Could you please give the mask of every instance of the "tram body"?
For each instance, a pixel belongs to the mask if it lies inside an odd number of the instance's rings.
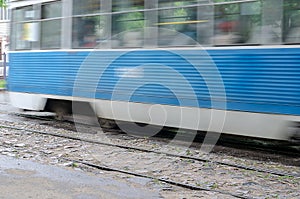
[[[219,0],[211,1],[171,1],[163,0],[151,1],[135,0],[123,2],[111,0],[90,0],[85,4],[77,0],[53,1],[12,1],[11,48],[9,55],[10,67],[8,81],[8,89],[12,105],[22,109],[41,111],[45,110],[53,100],[57,104],[75,101],[89,103],[98,117],[113,120],[134,122],[187,129],[209,131],[253,137],[281,140],[298,139],[300,123],[300,37],[300,2],[292,0],[265,0],[223,1]]]

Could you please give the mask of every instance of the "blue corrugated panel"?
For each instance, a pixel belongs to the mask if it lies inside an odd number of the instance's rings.
[[[80,52],[30,52],[14,53],[10,54],[9,90],[17,92],[39,93],[68,96],[93,97],[104,99],[131,101],[145,103],[154,103],[224,109],[225,105],[228,110],[239,110],[243,111],[300,115],[300,49],[294,48],[261,49],[217,49],[206,52],[195,50],[168,51],[162,50],[144,50],[124,52],[110,51]],[[225,90],[221,89],[224,83]]]

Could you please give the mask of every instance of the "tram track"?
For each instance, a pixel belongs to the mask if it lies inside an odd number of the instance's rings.
[[[252,199],[249,197],[243,196],[239,194],[229,192],[225,191],[219,190],[203,187],[197,186],[190,184],[186,184],[181,182],[177,182],[175,181],[157,177],[152,176],[148,175],[145,175],[134,172],[123,170],[116,168],[109,167],[101,165],[83,161],[78,160],[68,159],[65,158],[65,160],[74,162],[90,167],[95,169],[107,171],[120,173],[137,177],[140,177],[149,179],[165,183],[175,186],[191,190],[196,191],[205,191],[217,193],[230,196],[237,198],[246,199]]]
[[[240,169],[259,172],[265,174],[270,174],[270,175],[290,177],[299,178],[300,174],[291,173],[278,171],[256,167],[254,167],[238,164],[212,160],[208,158],[203,158],[190,156],[158,151],[139,147],[127,146],[117,144],[113,144],[100,141],[77,136],[70,135],[63,133],[57,133],[50,131],[44,131],[34,130],[29,127],[24,128],[6,125],[0,125],[0,128],[12,129],[13,130],[30,132],[36,134],[51,136],[83,142],[87,143],[120,148],[132,151],[136,151],[140,152],[162,154],[170,157],[174,157],[182,159],[202,162],[206,162],[235,168]],[[241,198],[245,199],[252,198],[242,194],[241,194],[216,188],[211,188],[192,183],[187,183],[164,178],[159,176],[149,175],[145,175],[138,172],[126,170],[109,166],[102,165],[99,161],[95,160],[95,161],[90,160],[88,161],[74,158],[70,158],[60,157],[61,160],[69,161],[89,167],[94,169],[124,174],[132,176],[140,177],[150,179],[154,181],[165,183],[174,186],[180,187],[188,190],[199,191],[204,191],[221,194],[237,198]],[[56,121],[51,119],[45,119],[44,117],[43,121]]]
[[[270,174],[278,176],[296,177],[296,178],[300,177],[300,173],[295,174],[293,173],[283,172],[266,169],[238,164],[226,162],[221,161],[211,160],[208,158],[199,157],[195,157],[187,155],[181,155],[173,153],[166,152],[153,150],[139,147],[127,146],[116,144],[109,143],[91,139],[75,136],[64,134],[49,132],[48,132],[33,130],[26,128],[21,128],[4,125],[0,125],[0,128],[4,128],[16,130],[21,131],[27,131],[38,134],[58,137],[68,139],[94,144],[106,146],[115,147],[128,150],[132,150],[142,152],[149,153],[153,153],[167,155],[167,156],[180,158],[190,160],[202,162],[207,162],[220,165],[232,167],[251,171],[255,171],[257,172]]]
[[[250,138],[238,136],[225,135],[221,135],[217,144],[218,145],[226,147],[230,147],[240,149],[251,150],[257,152],[263,151],[265,153],[282,155],[290,157],[300,157],[299,152],[300,154],[300,144],[296,143],[286,142],[269,141],[264,139],[260,139]],[[14,114],[23,118],[25,117],[30,119],[34,119],[43,121],[62,122],[67,122],[71,124],[75,124],[72,119],[68,119],[61,121],[54,118],[56,117],[47,117],[30,115],[22,114]],[[162,129],[162,132],[157,134],[152,137],[156,139],[164,141],[170,139],[174,138],[177,132],[174,133],[170,128]],[[194,141],[193,145],[199,143],[201,144],[204,139],[206,132],[201,132],[196,135]],[[106,129],[102,127],[103,130],[111,133],[113,132],[120,133],[124,133],[118,129]],[[86,122],[81,124],[86,125]],[[185,133],[184,134],[188,133],[188,129]],[[184,137],[182,137],[182,138],[184,142]],[[277,142],[274,144],[271,142]],[[78,123],[79,121],[75,121]]]
[[[250,138],[239,136],[224,135],[220,135],[219,141],[218,141],[217,145],[241,149],[257,151],[264,151],[264,153],[277,154],[292,157],[300,157],[299,152],[300,154],[300,147],[299,143],[294,143],[295,145],[291,142],[284,142],[270,141],[263,139]],[[67,122],[74,125],[74,121],[71,119],[67,119],[62,121],[50,116],[40,116],[21,114],[13,114],[25,118],[40,120],[44,121],[61,122]],[[170,128],[163,128],[162,132],[156,135],[152,136],[156,139],[160,140],[173,139],[177,132],[174,133]],[[206,132],[201,132],[196,135],[194,141],[193,145],[198,143],[202,143],[204,139]],[[103,130],[112,133],[112,132],[123,133],[120,129],[107,129],[102,127]],[[80,123],[80,121],[76,121],[76,123]],[[86,125],[86,123],[82,123],[80,124]],[[184,134],[188,133],[188,129],[185,133]],[[277,142],[274,144],[271,142]],[[184,136],[183,139],[184,142]]]

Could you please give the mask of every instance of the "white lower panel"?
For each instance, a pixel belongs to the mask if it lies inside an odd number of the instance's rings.
[[[127,102],[88,99],[86,98],[77,98],[60,96],[44,95],[38,95],[22,93],[10,93],[10,98],[13,106],[20,108],[32,110],[43,110],[47,98],[55,99],[59,99],[89,102],[97,115],[103,118],[127,121],[146,123],[157,125],[173,127],[185,129],[190,129],[215,132],[220,132],[229,134],[284,140],[288,140],[290,133],[292,122],[296,121],[300,122],[300,117],[298,116],[267,114],[246,112],[234,111],[215,110],[200,108],[183,107],[164,105],[158,105]]]
[[[215,132],[220,132],[230,134],[263,138],[284,140],[288,140],[291,134],[292,121],[300,121],[300,117],[298,116],[281,115],[256,113],[233,111],[215,110],[200,108],[179,107],[164,105],[157,105],[134,103],[102,101],[98,100],[96,102],[96,111],[99,117],[128,121],[132,121],[179,128]]]
[[[44,109],[45,106],[48,99],[40,95],[36,95],[32,94],[21,93],[9,92],[9,99],[12,106],[22,109],[33,110],[39,111]]]

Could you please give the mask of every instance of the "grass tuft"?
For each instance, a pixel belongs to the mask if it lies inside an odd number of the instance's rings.
[[[6,87],[6,81],[4,80],[0,80],[0,89],[5,89]]]

